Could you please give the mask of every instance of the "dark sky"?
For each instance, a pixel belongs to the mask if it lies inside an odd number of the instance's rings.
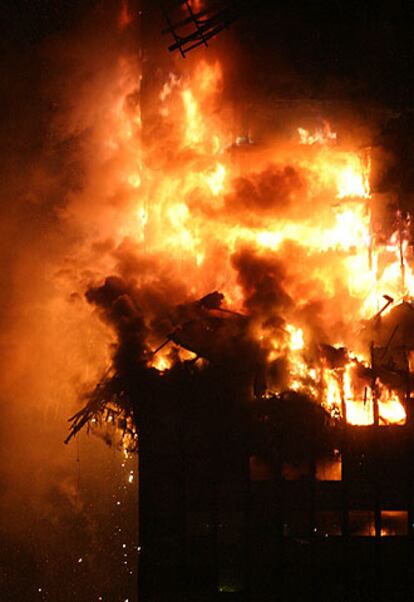
[[[304,0],[267,2],[251,1],[252,9],[240,19],[235,28],[247,67],[252,66],[248,76],[259,85],[276,85],[277,73],[272,68],[272,58],[276,59],[275,66],[281,62],[293,69],[302,79],[302,91],[316,95],[349,95],[353,98],[367,97],[378,98],[394,105],[409,105],[413,101],[414,91],[413,59],[414,51],[409,2],[400,0],[365,1],[347,0]],[[19,0],[13,3],[3,3],[3,25],[2,43],[20,47],[37,44],[46,36],[69,29],[97,2],[75,0],[39,1]],[[143,1],[145,28],[145,11],[158,11],[157,3]],[[167,46],[168,38],[160,36],[160,42]],[[284,93],[288,95],[295,92],[285,88]],[[135,0],[132,4],[137,6],[140,0]]]
[[[94,3],[89,1],[83,2],[76,0],[72,2],[63,0],[56,1],[52,0],[36,0],[32,2],[28,0],[19,0],[15,2],[6,2],[2,4],[3,28],[2,39],[16,44],[35,45],[47,36],[69,27],[79,19]]]
[[[410,2],[392,1],[317,0],[310,2],[303,0],[288,1],[283,0],[273,3],[257,3],[257,9],[238,23],[237,28],[246,59],[251,65],[250,78],[256,80],[258,86],[265,85],[272,87],[277,81],[277,66],[280,62],[295,71],[301,84],[296,91],[285,89],[287,95],[301,92],[315,96],[348,97],[352,99],[375,99],[395,105],[409,105],[413,100],[414,87],[413,70],[414,49],[409,14]],[[276,59],[274,70],[272,66],[272,59]]]

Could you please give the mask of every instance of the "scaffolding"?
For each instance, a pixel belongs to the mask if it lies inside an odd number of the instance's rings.
[[[246,0],[239,0],[210,3],[203,8],[196,9],[197,5],[194,1],[186,0],[179,0],[174,2],[162,3],[161,7],[167,26],[161,33],[170,34],[174,37],[174,43],[168,47],[170,52],[178,50],[184,58],[192,50],[201,45],[208,46],[208,41],[227,28],[236,20],[249,4]]]

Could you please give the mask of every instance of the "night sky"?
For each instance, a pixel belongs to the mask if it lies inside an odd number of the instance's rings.
[[[357,101],[369,99],[387,103],[401,108],[412,105],[414,88],[413,71],[414,48],[409,16],[410,3],[401,1],[330,1],[321,0],[313,2],[302,1],[282,1],[270,4],[256,2],[257,9],[237,24],[238,38],[251,68],[249,76],[258,87],[279,88],[279,93],[288,97],[304,95],[319,98],[340,98]],[[281,65],[298,77],[289,89],[287,81],[284,88],[277,67]]]

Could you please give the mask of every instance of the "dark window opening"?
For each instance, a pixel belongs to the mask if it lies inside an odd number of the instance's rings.
[[[408,515],[407,511],[383,510],[381,513],[381,536],[385,537],[390,536],[406,536],[408,533]]]
[[[287,537],[308,537],[310,534],[311,525],[310,524],[310,515],[308,511],[300,510],[287,510],[285,513],[283,523],[283,535]]]
[[[267,481],[272,480],[273,476],[273,472],[271,468],[268,463],[263,460],[255,455],[250,456],[249,460],[250,480],[254,482],[263,481]]]
[[[320,511],[316,513],[316,534],[321,537],[338,536],[342,534],[341,518],[341,513],[338,511]]]
[[[282,475],[284,479],[290,481],[297,480],[303,477],[309,476],[311,472],[310,469],[310,464],[307,462],[299,462],[297,463],[284,463],[282,467]]]
[[[373,511],[359,510],[353,510],[349,512],[349,532],[351,536],[375,536],[375,519]]]
[[[316,478],[321,481],[341,481],[342,477],[342,458],[339,450],[335,450],[332,456],[318,458],[316,462]]]

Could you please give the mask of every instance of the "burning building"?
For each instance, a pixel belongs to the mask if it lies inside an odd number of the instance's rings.
[[[305,80],[278,64],[279,88],[275,94],[266,78],[245,77],[236,37],[222,35],[214,50],[169,58],[163,45],[152,42],[163,28],[149,22],[153,13],[142,16],[140,44],[136,44],[138,12],[122,2],[101,41],[93,40],[87,58],[83,52],[89,29],[67,61],[82,64],[81,86],[71,85],[71,110],[54,125],[65,130],[69,159],[64,170],[74,178],[63,206],[54,207],[57,222],[68,224],[68,240],[76,239],[70,254],[61,259],[57,276],[79,324],[76,338],[83,344],[84,329],[93,352],[79,352],[79,358],[94,357],[87,375],[74,370],[71,390],[84,404],[73,416],[68,440],[85,426],[111,443],[116,436],[125,455],[138,452],[140,499],[139,585],[142,600],[209,600],[225,594],[239,600],[302,599],[314,594],[320,600],[403,599],[413,590],[409,568],[413,528],[413,458],[414,272],[410,166],[411,116],[368,101],[362,111],[326,84],[327,96],[311,94],[320,82]],[[62,97],[69,93],[59,79]]]
[[[383,590],[401,595],[411,588],[405,567],[413,525],[411,460],[413,452],[412,387],[414,296],[411,217],[403,191],[390,184],[390,167],[377,117],[375,136],[336,105],[331,117],[321,118],[323,103],[282,104],[273,114],[277,126],[265,135],[262,124],[240,132],[237,113],[228,99],[221,60],[194,59],[182,74],[174,70],[159,76],[140,97],[128,95],[119,114],[123,137],[141,136],[136,165],[125,173],[135,201],[120,244],[113,249],[114,271],[105,278],[90,283],[85,297],[115,334],[111,367],[87,399],[87,406],[73,417],[72,435],[86,424],[94,429],[103,419],[118,423],[126,450],[140,449],[140,585],[144,599],[204,600],[219,593],[232,593],[235,599],[266,600],[277,594],[292,601],[317,592],[320,599],[361,599]],[[383,111],[382,121],[392,123]]]

